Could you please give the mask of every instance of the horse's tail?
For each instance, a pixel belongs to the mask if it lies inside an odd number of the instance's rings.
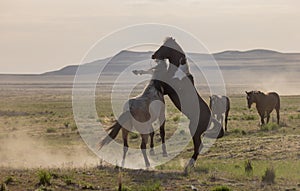
[[[111,130],[107,136],[103,139],[100,141],[99,146],[99,150],[105,145],[109,144],[113,139],[115,139],[122,127],[121,123],[122,124],[123,124],[128,121],[130,116],[127,114],[131,114],[128,112],[129,111],[125,112],[120,116],[118,121],[114,123],[111,127],[110,127],[106,130]]]

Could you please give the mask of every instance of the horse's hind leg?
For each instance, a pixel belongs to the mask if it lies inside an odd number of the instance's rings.
[[[149,151],[150,155],[154,155],[155,153],[153,148],[154,146],[154,134],[155,136],[154,130],[152,125],[151,123],[151,127],[150,140],[150,153]]]
[[[162,145],[163,157],[167,157],[168,156],[165,143],[165,120],[160,127],[160,135],[162,143]]]
[[[265,123],[269,123],[270,117],[270,112],[267,112],[267,122]]]
[[[142,142],[140,147],[142,151],[143,156],[145,161],[145,164],[147,168],[150,167],[150,163],[147,156],[146,151],[146,147],[148,140],[148,138],[149,134],[143,134],[141,135],[142,139]]]
[[[279,125],[280,116],[279,109],[280,108],[276,108],[277,120],[277,124]]]
[[[227,110],[225,113],[225,130],[227,133],[227,128],[228,118],[228,114],[229,114]]]
[[[124,167],[125,163],[125,160],[128,149],[128,130],[124,128],[122,130],[123,146],[123,152],[122,165],[121,163],[122,167]]]
[[[194,167],[195,161],[196,161],[200,151],[201,140],[201,136],[202,132],[199,130],[201,130],[201,126],[198,126],[195,133],[193,134],[193,125],[195,125],[196,124],[191,121],[190,122],[189,127],[191,135],[193,135],[194,153],[188,164],[186,166],[184,171],[186,175],[187,174],[189,169],[193,167]],[[199,124],[201,124],[201,121],[199,121]]]

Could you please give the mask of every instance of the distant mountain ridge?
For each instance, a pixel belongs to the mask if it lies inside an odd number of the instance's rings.
[[[214,58],[218,63],[220,67],[225,69],[227,65],[231,64],[237,62],[246,63],[253,65],[260,63],[271,62],[283,62],[281,63],[287,62],[300,63],[300,53],[283,53],[271,50],[263,49],[254,49],[252,50],[243,51],[231,50],[224,51],[217,53],[212,54],[194,53],[187,53],[187,55],[192,57],[196,60],[210,59]],[[103,70],[108,74],[112,74],[120,72],[130,64],[144,60],[150,59],[153,52],[150,51],[146,52],[140,52],[125,50],[121,51],[113,57],[97,60],[93,62],[87,63],[79,66],[83,68],[88,68],[86,72],[93,71],[97,71],[98,64],[104,64],[108,62],[107,67]],[[46,72],[40,75],[75,75],[79,65],[70,65],[55,71]]]

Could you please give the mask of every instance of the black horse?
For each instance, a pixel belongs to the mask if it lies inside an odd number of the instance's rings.
[[[224,134],[223,128],[220,123],[211,117],[212,116],[211,111],[207,104],[201,97],[194,86],[193,76],[189,73],[189,69],[186,56],[182,49],[173,38],[170,37],[165,40],[163,45],[152,55],[152,59],[157,59],[161,60],[168,59],[170,64],[168,70],[168,76],[173,76],[173,80],[168,83],[164,83],[164,94],[169,96],[171,100],[178,109],[190,119],[189,128],[190,132],[193,138],[194,152],[188,164],[185,169],[186,173],[189,167],[193,167],[196,160],[202,147],[201,140],[201,135],[205,132],[205,136],[216,138],[221,138]],[[204,132],[211,126],[212,122],[217,133],[213,135],[208,136],[208,131]],[[178,71],[182,74],[178,76]]]

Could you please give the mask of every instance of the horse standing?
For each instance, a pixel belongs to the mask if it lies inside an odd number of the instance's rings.
[[[224,117],[225,119],[225,131],[227,131],[228,115],[229,115],[230,105],[230,101],[228,97],[227,96],[223,96],[214,95],[210,96],[210,104],[209,106],[212,111],[212,115],[221,123],[223,127]]]
[[[124,111],[119,118],[115,124],[111,126],[108,130],[110,130],[109,134],[99,143],[99,150],[117,136],[120,130],[122,129],[123,149],[123,153],[122,166],[124,166],[126,154],[128,150],[128,133],[133,127],[140,133],[142,138],[142,142],[140,146],[144,159],[146,167],[151,166],[146,153],[146,146],[148,141],[149,133],[151,138],[150,147],[150,154],[155,154],[153,149],[154,145],[153,141],[154,133],[152,123],[158,119],[160,126],[160,132],[162,143],[163,156],[167,155],[165,144],[165,134],[164,130],[165,120],[165,110],[164,91],[163,87],[158,79],[165,75],[167,69],[167,65],[165,61],[158,61],[157,66],[153,70],[153,75],[152,79],[146,87],[141,95],[131,99],[126,103],[124,107]]]
[[[201,141],[201,136],[208,128],[213,121],[215,128],[219,128],[217,133],[212,136],[214,138],[219,138],[224,135],[224,131],[220,123],[219,123],[211,117],[211,111],[207,104],[201,97],[196,90],[194,83],[193,76],[189,73],[187,61],[185,54],[182,49],[173,38],[169,37],[165,41],[163,45],[152,55],[152,59],[157,59],[161,60],[168,59],[170,63],[168,70],[168,76],[174,76],[174,80],[169,83],[171,84],[164,84],[164,94],[168,95],[176,107],[184,114],[188,117],[190,121],[189,125],[189,129],[193,139],[194,148],[194,152],[188,164],[185,169],[186,173],[188,168],[194,166],[195,161],[196,161],[200,151]],[[196,100],[193,100],[189,95],[193,93],[197,94],[196,95]],[[185,74],[178,77],[178,70],[182,70],[180,72]],[[178,93],[182,92],[183,96],[179,97]],[[200,110],[197,114],[195,111]],[[186,103],[188,107],[184,107]],[[189,85],[191,82],[192,86]]]
[[[248,107],[250,109],[252,104],[255,103],[256,103],[256,107],[261,119],[261,125],[265,125],[264,118],[267,117],[267,123],[268,123],[270,118],[270,114],[274,109],[276,110],[277,118],[277,124],[279,124],[280,116],[279,109],[280,111],[280,99],[279,95],[275,92],[270,92],[266,94],[260,91],[253,91],[247,92],[246,90]]]

